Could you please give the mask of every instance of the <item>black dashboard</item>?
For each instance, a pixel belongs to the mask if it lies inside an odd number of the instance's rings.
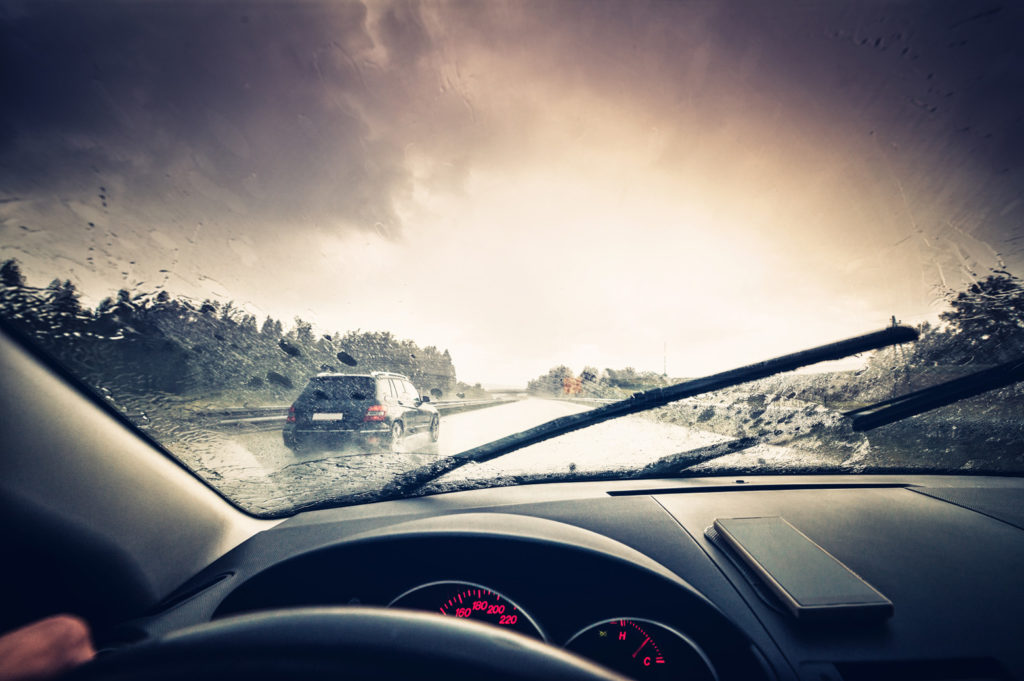
[[[795,476],[755,478],[548,484],[489,489],[303,513],[249,539],[181,587],[149,616],[126,625],[119,632],[124,641],[148,638],[231,615],[302,606],[395,606],[481,620],[576,651],[636,678],[801,679],[999,679],[1024,677],[1024,580],[1024,485],[1019,479],[972,476]],[[893,601],[893,616],[879,620],[806,623],[795,619],[734,556],[704,535],[715,519],[766,515],[783,517]]]

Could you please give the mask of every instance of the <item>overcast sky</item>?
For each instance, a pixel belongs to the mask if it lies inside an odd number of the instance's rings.
[[[0,257],[19,257],[35,283],[68,276],[94,301],[121,287],[232,299],[263,315],[311,319],[322,332],[381,329],[450,350],[463,381],[518,385],[559,363],[661,370],[665,346],[670,375],[695,375],[879,328],[893,315],[910,322],[935,318],[944,292],[1001,265],[1023,274],[1024,55],[1021,5],[978,2],[822,3],[557,0],[546,2],[250,2],[10,3],[0,9]]]

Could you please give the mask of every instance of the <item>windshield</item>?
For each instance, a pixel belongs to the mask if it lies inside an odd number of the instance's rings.
[[[41,349],[195,474],[249,513],[274,517],[317,506],[528,481],[733,473],[919,471],[1018,474],[1024,469],[1021,384],[1006,385],[867,430],[856,426],[865,407],[1006,363],[1008,376],[1024,353],[1023,127],[1024,13],[1019,6],[956,2],[805,3],[518,0],[507,2],[4,2],[0,26],[0,313],[4,326]],[[777,373],[602,417],[615,402],[896,324],[914,328],[920,337]],[[558,418],[574,427],[525,438],[517,435]]]

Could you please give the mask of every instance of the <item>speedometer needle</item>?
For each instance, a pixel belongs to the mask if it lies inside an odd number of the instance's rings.
[[[635,658],[640,651],[646,644],[650,639],[651,638],[647,637],[638,649],[633,653],[632,657]]]

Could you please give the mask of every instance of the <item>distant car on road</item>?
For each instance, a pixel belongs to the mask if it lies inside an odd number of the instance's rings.
[[[439,436],[439,412],[431,405],[429,396],[421,395],[405,375],[383,372],[373,372],[366,374],[321,373],[311,379],[290,408],[283,432],[284,445],[293,450],[300,449],[312,440],[342,439],[377,448],[396,448],[407,434],[426,431],[435,443]]]

